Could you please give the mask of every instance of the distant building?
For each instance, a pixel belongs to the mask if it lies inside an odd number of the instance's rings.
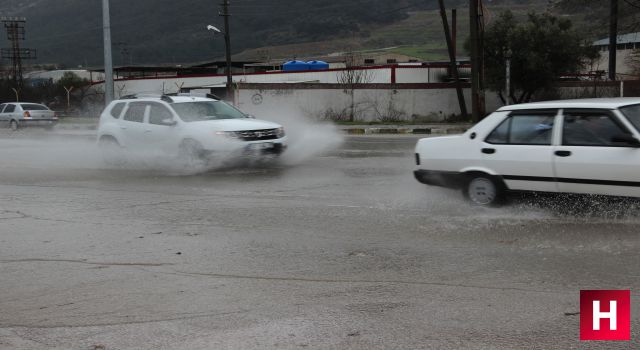
[[[100,81],[104,80],[104,73],[101,73],[93,71],[77,69],[73,70],[66,70],[63,69],[59,70],[40,71],[24,72],[24,80],[35,82],[35,85],[40,85],[39,83],[47,81],[56,82],[62,78],[66,73],[72,73],[83,79],[86,79],[93,82],[96,81]]]
[[[631,64],[630,59],[635,50],[640,50],[640,32],[630,33],[617,36],[616,73],[622,77],[619,78],[626,79],[633,77],[634,68]],[[601,50],[601,59],[599,63],[599,68],[603,70],[609,69],[608,68],[609,61],[607,52],[609,49],[609,39],[605,38],[594,42],[591,44]]]
[[[423,62],[420,58],[402,54],[385,51],[360,51],[358,52],[341,52],[318,57],[313,57],[313,59],[324,61],[330,64],[330,68],[345,68],[348,62],[352,66],[381,66],[402,64],[413,63],[417,64]]]

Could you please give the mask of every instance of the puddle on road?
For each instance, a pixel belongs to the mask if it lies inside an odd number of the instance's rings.
[[[210,178],[230,180],[234,184],[251,179],[253,188],[260,188],[262,179],[271,181],[268,186],[284,186],[289,191],[300,191],[310,193],[329,186],[338,194],[353,193],[338,204],[356,208],[371,208],[394,215],[406,211],[416,215],[424,215],[433,220],[441,219],[455,225],[470,223],[551,220],[582,222],[611,222],[640,224],[640,200],[599,197],[555,196],[514,196],[508,205],[501,208],[479,208],[468,203],[458,191],[425,186],[418,183],[412,177],[413,164],[410,156],[367,159],[344,159],[326,158],[318,160],[317,156],[328,150],[336,151],[342,141],[341,136],[332,134],[336,131],[328,128],[315,139],[304,133],[290,133],[290,148],[281,161],[274,163],[246,162],[238,164],[215,164],[200,168],[187,169],[176,163],[175,158],[152,152],[136,155],[123,167],[109,167],[104,164],[101,153],[94,141],[83,139],[34,139],[29,137],[11,138],[0,138],[0,148],[4,151],[1,171],[3,181],[82,181],[103,180],[135,183],[137,179],[191,175],[200,174],[190,182],[197,185]],[[303,164],[314,159],[311,167]],[[318,138],[326,139],[323,144]]]

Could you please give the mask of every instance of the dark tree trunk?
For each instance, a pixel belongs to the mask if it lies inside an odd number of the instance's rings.
[[[503,105],[506,105],[507,103],[507,102],[504,97],[502,91],[498,91],[498,96],[500,99]]]

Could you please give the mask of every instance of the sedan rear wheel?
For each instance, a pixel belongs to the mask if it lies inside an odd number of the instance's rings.
[[[495,206],[501,204],[504,199],[504,187],[494,178],[488,175],[474,175],[470,177],[464,190],[465,196],[472,202],[477,205],[484,206]]]

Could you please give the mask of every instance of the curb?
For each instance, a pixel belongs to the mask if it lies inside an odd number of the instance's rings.
[[[466,127],[451,127],[447,128],[437,127],[435,128],[349,128],[343,129],[344,132],[351,135],[385,134],[409,134],[432,135],[437,135],[460,134],[465,132],[469,129]]]
[[[369,135],[376,134],[383,135],[387,134],[392,135],[437,135],[460,134],[465,132],[472,126],[436,126],[432,127],[420,126],[418,127],[364,127],[344,128],[340,129],[347,134],[352,135]],[[71,130],[76,131],[80,130],[93,131],[97,129],[97,125],[67,124],[68,125],[58,124],[55,129],[62,130]]]

